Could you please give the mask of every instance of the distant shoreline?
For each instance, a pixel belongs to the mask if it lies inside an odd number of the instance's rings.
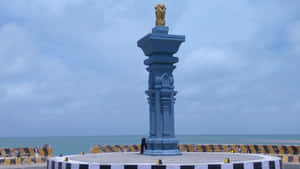
[[[49,144],[53,149],[53,155],[55,156],[61,154],[78,154],[81,152],[89,152],[90,148],[95,144],[100,145],[115,145],[124,144],[122,145],[140,144],[142,136],[143,138],[146,135],[123,135],[119,136],[116,135],[112,136],[59,136],[37,137],[13,137],[7,138],[0,137],[0,148],[15,147],[34,147],[41,146],[45,144]],[[177,135],[180,144],[269,144],[294,145],[300,145],[300,135]]]

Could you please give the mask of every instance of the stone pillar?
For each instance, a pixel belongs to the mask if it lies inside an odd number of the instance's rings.
[[[172,55],[177,52],[181,43],[185,41],[185,36],[179,35],[172,35],[168,34],[168,27],[162,26],[157,26],[152,29],[152,33],[146,35],[137,42],[138,47],[142,48],[145,55],[149,57],[143,63],[148,66],[147,71],[149,72],[148,89],[147,91],[150,115],[150,128],[149,137],[146,139],[147,147],[144,154],[149,155],[180,155],[181,153],[178,147],[178,141],[175,136],[174,123],[174,107],[176,91],[174,89],[174,84],[173,71],[175,68],[174,64],[178,62],[178,58]]]

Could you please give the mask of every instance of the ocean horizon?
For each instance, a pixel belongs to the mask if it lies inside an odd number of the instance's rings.
[[[56,156],[60,154],[78,154],[82,152],[88,153],[91,147],[96,144],[102,145],[135,144],[140,144],[141,137],[146,137],[143,135],[114,135],[112,136],[58,136],[26,137],[0,137],[0,148],[21,147],[34,147],[41,146],[45,144],[49,144],[53,149],[53,155]],[[296,145],[300,145],[300,135],[178,135],[177,137],[179,140],[180,144],[267,144]]]

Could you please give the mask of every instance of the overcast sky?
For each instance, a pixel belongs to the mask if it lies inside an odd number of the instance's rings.
[[[148,134],[148,106],[145,93],[148,75],[143,64],[145,57],[141,49],[137,48],[136,41],[151,31],[155,21],[155,5],[162,2],[166,4],[166,24],[170,29],[171,34],[186,35],[186,42],[181,45],[179,52],[175,54],[180,60],[174,73],[175,87],[178,92],[175,105],[176,134],[300,134],[300,0],[193,0],[189,1],[104,0],[0,0],[0,116],[1,136],[41,136],[64,135],[105,135]]]

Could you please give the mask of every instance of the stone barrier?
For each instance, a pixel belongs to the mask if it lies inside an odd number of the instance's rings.
[[[224,145],[216,144],[179,144],[178,146],[181,151],[184,152],[225,152],[244,153],[265,154],[285,154],[296,155],[300,154],[300,145],[245,145],[227,144],[229,145],[222,144]],[[135,152],[140,151],[140,145],[93,145],[90,151],[91,153],[110,152]]]
[[[296,163],[300,163],[300,145],[250,145],[252,144],[247,145],[235,144],[179,144],[178,147],[183,152],[223,152],[242,153],[261,154],[265,154],[274,156],[281,157],[283,162],[286,163],[291,162]],[[93,145],[89,152],[91,153],[114,152],[136,152],[140,151],[140,145]]]
[[[94,153],[111,152],[136,152],[140,151],[141,147],[140,145],[93,145],[90,151],[90,153]]]
[[[37,147],[13,148],[0,148],[0,165],[13,165],[26,164],[45,163],[49,157],[52,157],[52,149],[49,145],[45,145],[41,147]]]
[[[19,157],[21,158],[17,157],[8,157],[6,158],[0,158],[0,165],[12,165],[29,164],[34,164],[45,163],[49,157]]]
[[[282,158],[282,162],[285,163],[300,163],[300,155],[278,155],[276,156]]]

